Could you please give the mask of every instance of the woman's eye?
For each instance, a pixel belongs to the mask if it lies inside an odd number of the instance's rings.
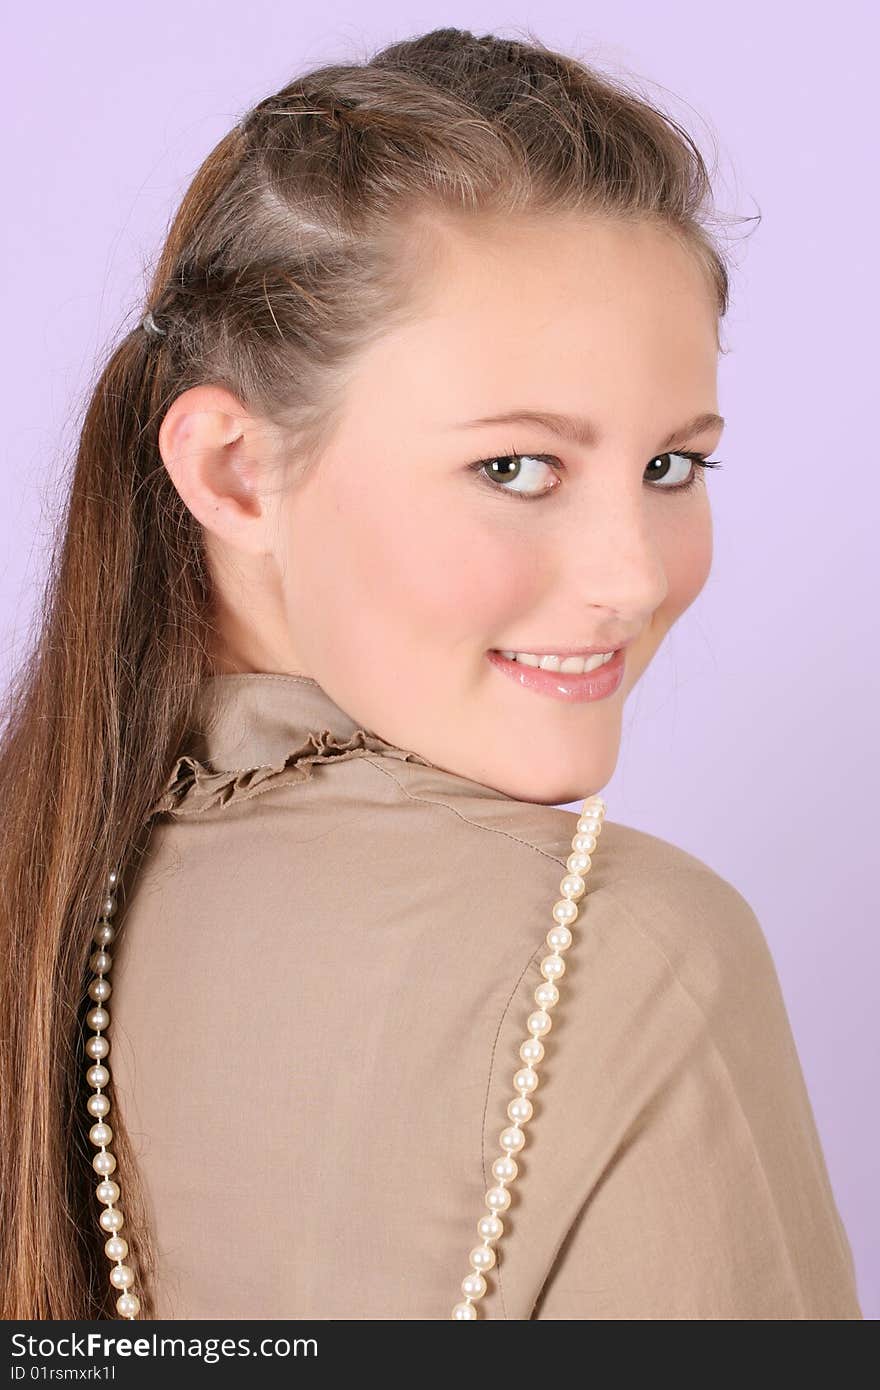
[[[672,491],[689,489],[699,481],[700,470],[718,465],[707,460],[704,456],[692,451],[665,452],[651,460],[646,471],[649,482],[660,490]],[[666,460],[679,460],[684,462],[684,478],[676,478],[676,468],[668,464]],[[671,475],[673,482],[666,482]]]
[[[547,462],[542,456],[527,454],[512,453],[478,461],[470,466],[474,471],[478,471],[490,486],[523,498],[539,497],[555,489],[558,484],[554,482],[548,486],[534,486],[540,479],[542,470],[558,471],[560,464]]]
[[[541,470],[560,473],[562,464],[550,456],[523,454],[513,451],[509,454],[476,461],[468,467],[479,473],[484,481],[495,490],[509,493],[522,500],[536,499],[555,491],[559,485],[558,479],[545,486],[540,486]],[[664,452],[651,460],[646,469],[646,478],[655,491],[685,492],[697,486],[703,470],[720,466],[720,461],[713,461],[694,451]],[[679,461],[678,465],[667,461]]]

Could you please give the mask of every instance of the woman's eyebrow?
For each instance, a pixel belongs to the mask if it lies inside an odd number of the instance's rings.
[[[517,410],[461,422],[456,428],[470,428],[489,425],[527,423],[543,427],[569,441],[584,448],[596,447],[600,437],[599,432],[591,421],[583,417],[545,410]],[[659,449],[669,449],[695,435],[711,428],[724,427],[725,421],[723,417],[713,412],[704,412],[697,415],[683,426],[673,431],[660,445]]]

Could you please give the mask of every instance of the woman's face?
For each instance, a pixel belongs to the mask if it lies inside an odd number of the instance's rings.
[[[446,231],[443,254],[427,286],[429,308],[416,324],[391,332],[366,351],[352,380],[341,425],[315,471],[284,496],[277,535],[278,593],[290,646],[284,668],[312,676],[355,721],[439,766],[523,800],[557,805],[581,799],[608,784],[617,762],[624,702],[671,626],[697,597],[711,568],[712,528],[706,477],[680,450],[710,455],[720,439],[721,421],[686,431],[694,417],[717,412],[717,320],[706,275],[672,236],[648,225],[619,225],[573,216],[508,224],[492,231]],[[503,674],[488,658],[489,649],[539,654],[588,647],[610,650],[627,640],[623,681],[607,698],[585,701],[538,692]],[[527,411],[583,417],[593,437],[576,442],[537,420],[474,424],[481,418]],[[696,473],[696,487],[673,490]]]

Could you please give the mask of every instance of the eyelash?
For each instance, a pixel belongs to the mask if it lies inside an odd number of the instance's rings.
[[[696,466],[688,482],[670,486],[654,486],[653,490],[661,492],[686,493],[694,489],[699,482],[701,470],[722,467],[721,461],[710,459],[696,451],[676,450],[655,455],[654,458],[673,456],[689,458]],[[470,470],[476,473],[499,459],[536,458],[559,473],[562,464],[549,462],[551,456],[519,451],[512,447],[507,454],[494,455],[476,461],[468,466]],[[491,490],[507,494],[520,501],[536,501],[555,492],[558,488],[554,486],[537,493],[524,493],[505,487],[503,482],[496,481],[483,474],[481,479]]]

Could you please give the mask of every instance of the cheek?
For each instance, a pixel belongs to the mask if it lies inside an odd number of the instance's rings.
[[[674,616],[680,615],[696,599],[704,586],[711,570],[713,554],[713,541],[711,515],[707,507],[702,517],[677,532],[666,549],[664,560],[668,584],[668,593],[663,606],[666,611]]]
[[[438,639],[490,641],[522,605],[529,582],[529,567],[516,563],[509,539],[493,536],[485,524],[448,504],[414,504],[413,499],[377,505],[376,499],[360,498],[355,506],[336,508],[331,584],[336,594],[359,595],[355,616],[370,614],[374,634],[382,629],[388,637],[438,646]]]

